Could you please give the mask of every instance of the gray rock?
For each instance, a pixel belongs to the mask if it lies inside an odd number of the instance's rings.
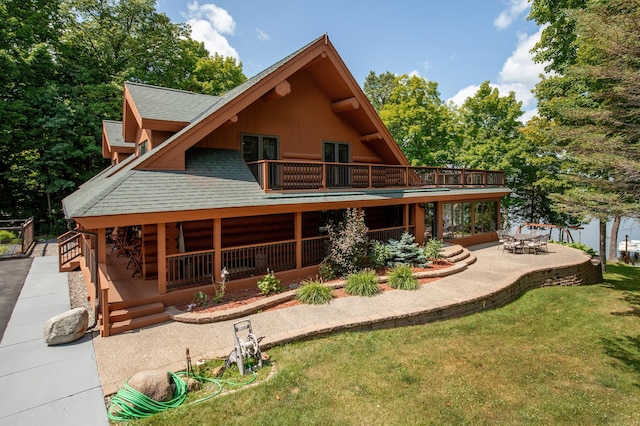
[[[43,336],[45,342],[49,345],[55,345],[67,343],[77,340],[83,336],[87,330],[89,316],[86,308],[76,308],[50,318],[45,324]]]
[[[170,401],[173,397],[173,389],[172,389],[170,376],[168,372],[164,370],[146,370],[138,373],[131,377],[128,381],[128,385],[132,388],[154,400],[160,402]]]

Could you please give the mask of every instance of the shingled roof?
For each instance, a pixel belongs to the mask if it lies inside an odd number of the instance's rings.
[[[166,88],[133,82],[124,82],[130,94],[141,117],[147,119],[183,122],[191,122],[204,111],[210,108],[222,99],[221,97],[195,93],[176,89]]]
[[[254,207],[325,202],[333,202],[412,198],[448,194],[467,194],[491,191],[483,188],[454,190],[445,188],[400,190],[396,189],[305,193],[265,193],[256,181],[239,151],[233,150],[193,148],[187,152],[186,171],[165,171],[129,169],[87,182],[80,190],[66,198],[64,204],[67,217],[84,217],[141,213],[153,213],[192,210],[243,207]]]

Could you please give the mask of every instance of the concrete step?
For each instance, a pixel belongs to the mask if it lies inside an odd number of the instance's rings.
[[[127,320],[128,319],[140,318],[145,316],[164,312],[165,308],[164,304],[160,302],[150,304],[127,308],[114,310],[110,312],[109,317],[109,322],[113,324],[113,323]]]
[[[450,262],[455,263],[460,262],[470,257],[470,253],[467,248],[462,248],[462,250],[457,254],[453,256],[447,258]]]
[[[109,330],[109,335],[119,334],[124,332],[154,325],[169,321],[171,320],[170,315],[164,312],[160,313],[145,316],[112,323]]]
[[[462,246],[458,245],[446,245],[442,250],[442,255],[445,259],[449,260],[449,258],[456,256],[462,253],[464,248]]]

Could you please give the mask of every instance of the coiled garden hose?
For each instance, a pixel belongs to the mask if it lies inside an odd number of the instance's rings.
[[[110,402],[107,412],[109,419],[115,421],[126,421],[135,419],[146,418],[158,413],[180,406],[186,398],[188,392],[187,385],[181,376],[188,376],[184,370],[177,373],[169,372],[176,386],[174,393],[174,398],[169,401],[163,402],[156,401],[129,386],[128,379],[123,388],[119,389]],[[252,377],[246,382],[241,383],[193,375],[191,377],[201,382],[210,382],[216,385],[217,389],[211,394],[187,404],[187,406],[199,403],[215,397],[223,391],[223,385],[235,386],[236,387],[248,385],[254,382],[258,375],[254,371]]]

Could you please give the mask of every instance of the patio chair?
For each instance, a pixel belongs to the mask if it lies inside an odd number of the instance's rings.
[[[523,250],[523,247],[522,242],[517,240],[511,236],[505,234],[504,236],[503,251],[509,251],[515,254],[518,250]]]
[[[497,247],[499,250],[502,246],[503,251],[504,250],[505,236],[505,231],[503,230],[498,230],[497,233],[498,239],[498,243]]]
[[[539,251],[539,247],[541,238],[542,237],[538,236],[534,238],[525,242],[523,250],[527,250],[525,251],[535,254]]]

